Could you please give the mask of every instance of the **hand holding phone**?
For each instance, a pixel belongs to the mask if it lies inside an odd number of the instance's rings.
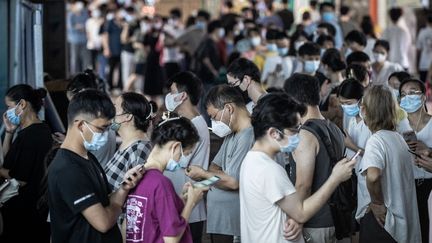
[[[214,176],[210,178],[202,181],[197,182],[193,184],[194,187],[199,188],[210,187],[217,183],[220,179],[220,177],[216,176]]]
[[[361,153],[363,151],[359,149],[354,156],[349,159],[349,161],[355,160]]]
[[[421,155],[410,149],[408,149],[408,153],[409,152],[415,156],[417,157],[421,157]]]
[[[413,131],[408,131],[406,132],[405,132],[402,134],[405,141],[409,142],[410,141],[417,141],[416,133]]]

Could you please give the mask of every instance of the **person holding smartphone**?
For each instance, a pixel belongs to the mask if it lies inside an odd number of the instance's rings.
[[[426,89],[424,83],[417,79],[410,78],[403,81],[402,82],[399,89],[400,97],[400,106],[407,112],[411,133],[404,133],[404,137],[411,151],[417,154],[416,157],[424,150],[432,147],[432,116],[428,114],[426,107]],[[423,242],[428,242],[429,228],[428,209],[427,200],[432,189],[432,173],[423,168],[421,164],[417,163],[413,163],[414,177],[416,181],[417,202],[419,211],[420,222]]]

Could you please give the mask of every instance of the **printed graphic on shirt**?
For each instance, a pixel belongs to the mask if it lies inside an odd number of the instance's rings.
[[[126,238],[127,242],[142,242],[144,238],[144,228],[146,217],[145,219],[145,215],[147,208],[148,198],[135,195],[130,195],[127,200],[126,215],[127,219],[126,234]]]

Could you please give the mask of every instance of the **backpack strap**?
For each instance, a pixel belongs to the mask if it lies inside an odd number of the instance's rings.
[[[331,161],[332,165],[334,165],[339,160],[337,160],[335,151],[331,141],[331,137],[328,128],[324,132],[322,128],[312,121],[308,121],[301,127],[304,129],[314,134],[316,138],[324,144],[324,148],[326,151]]]

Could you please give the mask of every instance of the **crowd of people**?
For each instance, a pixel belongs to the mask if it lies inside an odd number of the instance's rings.
[[[409,59],[408,48],[414,41],[410,33],[401,25],[402,9],[395,7],[388,11],[391,23],[378,38],[370,17],[365,16],[360,24],[350,19],[350,8],[344,5],[337,11],[333,3],[311,1],[310,9],[303,13],[301,23],[296,23],[286,1],[279,4],[280,10],[256,0],[236,14],[232,1],[224,2],[221,16],[216,19],[203,9],[190,16],[185,24],[180,9],[172,9],[169,16],[142,14],[143,3],[134,0],[122,5],[112,1],[70,2],[67,20],[72,74],[66,93],[69,100],[66,134],[55,133],[39,116],[47,91],[22,84],[9,88],[4,98],[8,109],[2,117],[6,130],[2,145],[1,185],[16,180],[18,194],[7,199],[0,208],[2,218],[0,242],[92,242],[177,242],[202,243],[206,233],[211,243],[266,242],[294,242],[331,243],[343,240],[354,243],[393,242],[429,242],[432,238],[432,128],[431,116],[427,108],[427,92],[432,73],[432,13],[427,14],[427,26],[420,30],[415,44],[419,52],[419,62]],[[414,61],[419,72],[408,72]],[[121,93],[112,92],[120,87]]]

